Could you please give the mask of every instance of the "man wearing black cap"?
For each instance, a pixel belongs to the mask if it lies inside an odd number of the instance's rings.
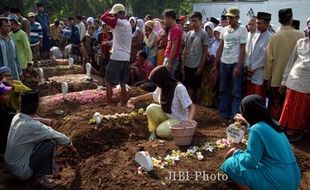
[[[72,152],[76,153],[76,149],[74,148],[70,139],[64,134],[54,130],[50,127],[42,123],[35,115],[39,105],[39,98],[37,92],[32,91],[22,94],[20,113],[15,115],[12,121],[7,140],[7,144],[4,158],[7,167],[12,174],[22,180],[25,180],[31,178],[35,179],[43,186],[47,188],[52,188],[56,185],[47,179],[46,175],[55,175],[56,164],[55,163],[55,153],[56,143],[64,146],[68,146]]]
[[[292,28],[296,29],[297,30],[301,29],[300,28],[300,21],[298,20],[293,20],[292,24]]]
[[[293,14],[292,9],[288,8],[279,10],[278,17],[281,24],[280,30],[270,38],[269,43],[267,49],[267,54],[266,65],[264,69],[264,74],[265,86],[267,90],[269,99],[269,106],[273,116],[277,119],[279,119],[282,110],[282,106],[284,101],[284,90],[280,88],[284,72],[286,65],[298,39],[302,38],[305,35],[301,32],[296,30],[291,27],[293,18]]]
[[[19,8],[11,8],[10,12],[16,14],[18,16],[18,20],[20,23],[21,24],[20,27],[23,31],[27,33],[29,40],[30,38],[30,23],[26,18],[21,15],[21,9]]]
[[[272,34],[268,29],[270,22],[271,18],[271,14],[263,12],[258,12],[256,22],[258,33],[255,33],[254,37],[249,45],[248,56],[246,60],[247,74],[250,80],[247,83],[247,95],[254,94],[260,95],[260,96],[264,97],[263,84],[263,76],[264,68],[266,60],[266,48],[268,44],[269,40],[272,35]]]

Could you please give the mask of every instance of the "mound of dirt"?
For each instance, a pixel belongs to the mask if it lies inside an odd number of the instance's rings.
[[[68,74],[80,74],[85,73],[83,67],[80,65],[75,65],[72,67],[67,66],[69,65],[56,65],[58,66],[50,67],[51,66],[44,67],[40,67],[42,68],[44,73],[44,77],[48,77],[47,78],[55,76],[60,76]]]
[[[76,92],[74,92],[68,93],[65,98],[62,93],[49,96],[45,96],[40,98],[40,104],[38,112],[42,114],[49,113],[55,113],[55,111],[60,110],[63,112],[68,113],[72,112],[76,109],[83,109],[83,105],[88,104],[94,106],[102,102],[104,102],[106,95],[106,91],[104,90],[100,90],[94,89],[96,90],[87,90]],[[119,95],[120,91],[114,87],[113,91],[113,95],[114,97]]]
[[[59,65],[54,61],[56,60],[48,59],[46,60],[41,60],[37,62],[34,66],[37,67],[46,67],[53,66],[51,67],[56,66]]]
[[[155,141],[151,142],[147,140],[149,135],[147,127],[146,115],[140,115],[132,120],[119,119],[108,121],[104,121],[103,126],[90,125],[87,120],[78,118],[90,118],[96,110],[102,114],[127,113],[133,110],[122,107],[105,107],[94,110],[86,105],[84,113],[72,113],[69,119],[65,117],[63,123],[59,126],[59,130],[68,132],[80,154],[80,158],[72,159],[72,157],[62,153],[57,160],[61,167],[60,176],[64,176],[71,174],[71,180],[76,179],[78,174],[79,180],[66,181],[72,188],[91,189],[134,189],[138,188],[159,189],[198,189],[202,188],[213,189],[235,189],[230,181],[218,182],[204,181],[202,178],[196,181],[186,181],[182,182],[165,180],[169,176],[169,172],[176,171],[188,171],[192,173],[202,171],[216,174],[219,170],[220,162],[217,160],[223,160],[227,150],[220,150],[205,155],[205,160],[199,162],[197,159],[183,158],[179,163],[164,170],[156,168],[153,174],[138,174],[138,166],[133,159],[136,152],[143,150],[148,151],[152,157],[164,157],[173,150],[180,149],[171,141]],[[197,118],[199,123],[197,132],[194,137],[193,144],[199,146],[206,142],[214,141],[225,136],[225,131],[223,127],[226,123],[213,122],[218,117],[211,111],[202,108],[198,108],[199,115],[204,116]],[[211,122],[206,122],[206,117],[202,114],[210,115]],[[63,147],[60,152],[64,150]]]
[[[146,104],[141,104],[133,110],[126,107],[112,106],[106,106],[104,100],[93,104],[61,104],[61,108],[65,114],[61,115],[56,115],[53,109],[43,109],[41,106],[40,116],[52,118],[59,121],[52,127],[66,134],[71,138],[80,155],[74,155],[64,147],[57,147],[57,174],[53,179],[60,185],[55,189],[95,189],[93,190],[110,189],[114,190],[121,189],[189,189],[236,190],[237,188],[230,180],[225,178],[219,169],[229,148],[217,149],[211,152],[208,151],[203,153],[204,159],[200,161],[196,158],[183,157],[174,165],[170,165],[166,166],[162,169],[156,167],[152,173],[141,172],[138,168],[138,164],[134,160],[135,153],[142,150],[148,151],[151,156],[157,158],[164,158],[174,150],[186,151],[189,147],[180,147],[176,146],[173,140],[163,140],[148,141],[149,133],[147,127],[147,117],[143,114],[138,114],[134,117],[122,116],[110,119],[103,119],[102,125],[92,124],[90,120],[95,112],[99,112],[102,115],[122,115],[137,111],[141,107],[145,108]],[[193,140],[192,146],[201,146],[208,142],[214,142],[219,139],[226,137],[225,130],[228,125],[226,121],[221,119],[216,111],[203,107],[197,106],[196,111],[197,115],[195,119],[198,124]],[[293,146],[297,158],[303,173],[303,180],[300,189],[305,190],[309,187],[310,167],[308,160],[310,155],[310,147],[309,149],[310,138],[306,138],[302,142]],[[35,189],[27,182],[16,182],[16,179],[11,177],[4,171],[0,170],[1,182],[0,189]],[[133,88],[131,93],[136,95],[142,92]],[[244,149],[246,145],[240,144],[238,148]],[[169,179],[172,174],[176,174],[175,179]],[[188,175],[188,180],[184,176]]]
[[[57,76],[48,78],[48,81],[45,81],[42,83],[37,84],[37,86],[31,86],[32,89],[37,89],[39,93],[40,96],[45,96],[57,94],[62,92],[61,87],[62,82],[67,82],[68,84],[68,92],[76,92],[91,89],[97,89],[98,87],[103,85],[103,80],[100,76],[92,75],[90,80],[86,79],[84,74],[68,74],[70,75]]]

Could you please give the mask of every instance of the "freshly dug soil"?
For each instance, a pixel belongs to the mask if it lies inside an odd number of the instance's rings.
[[[80,65],[75,65],[71,68],[67,65],[56,65],[58,66],[51,67],[49,66],[45,67],[41,67],[43,70],[45,79],[47,76],[47,78],[55,76],[60,76],[68,74],[80,74],[85,73],[83,67]]]
[[[61,104],[56,108],[64,111],[64,114],[55,114],[55,110],[50,109],[45,105],[41,105],[40,110],[40,116],[53,118],[58,121],[53,127],[58,130],[65,133],[71,138],[79,153],[79,156],[74,155],[64,147],[57,147],[57,160],[58,165],[57,174],[53,179],[60,185],[55,189],[99,189],[110,189],[114,190],[121,189],[201,189],[224,190],[224,189],[237,190],[236,186],[229,180],[225,181],[218,179],[214,181],[201,177],[195,180],[195,172],[205,172],[206,175],[217,174],[225,155],[229,148],[223,149],[217,149],[212,152],[205,153],[202,161],[192,158],[181,157],[180,161],[175,166],[168,166],[163,169],[155,168],[153,173],[138,173],[138,165],[134,160],[134,156],[136,152],[141,150],[148,151],[152,157],[159,157],[164,158],[173,150],[177,150],[186,151],[187,147],[179,147],[175,145],[173,140],[156,141],[148,141],[149,133],[147,127],[147,120],[145,115],[141,114],[134,118],[122,118],[107,120],[103,120],[102,125],[90,124],[89,121],[95,112],[99,112],[103,115],[119,113],[129,113],[137,110],[141,106],[145,108],[146,104],[142,104],[134,110],[125,107],[113,106],[105,106],[105,100],[91,104]],[[225,132],[228,123],[220,118],[215,110],[197,106],[197,115],[195,119],[198,123],[192,145],[200,146],[207,142],[214,142],[219,139],[226,137]],[[309,162],[310,152],[310,138],[306,137],[303,141],[294,145],[293,148],[303,173],[303,179],[300,188],[302,190],[309,189],[310,181],[310,166]],[[28,182],[19,182],[6,171],[2,168],[4,162],[0,162],[0,189],[24,189],[29,190],[35,188]],[[179,172],[189,172],[191,176],[189,181],[167,180],[170,172]],[[132,94],[139,94],[142,92],[133,88]],[[242,144],[237,146],[243,149],[246,147]],[[34,189],[41,189],[37,187]]]
[[[91,75],[92,79],[89,80],[85,78],[85,74],[67,74],[69,75],[57,76],[48,78],[48,81],[45,81],[42,83],[37,84],[37,86],[31,86],[32,89],[37,89],[38,91],[40,96],[45,96],[57,94],[62,92],[61,86],[62,82],[67,82],[68,84],[68,92],[74,92],[92,89],[97,89],[98,87],[103,85],[103,79],[100,77],[95,75]]]

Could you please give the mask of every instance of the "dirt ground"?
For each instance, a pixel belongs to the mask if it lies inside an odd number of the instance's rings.
[[[110,120],[103,120],[103,125],[90,124],[90,120],[95,112],[99,112],[103,115],[119,113],[129,113],[136,111],[140,108],[146,108],[146,103],[139,104],[134,110],[126,107],[112,106],[106,106],[104,101],[94,104],[73,104],[66,102],[57,107],[57,111],[46,107],[40,107],[39,116],[55,119],[55,123],[52,127],[68,135],[72,140],[79,153],[79,156],[73,154],[63,147],[57,147],[57,175],[52,178],[60,185],[55,189],[83,189],[87,190],[106,189],[184,189],[237,190],[236,186],[229,180],[216,179],[214,182],[209,178],[204,178],[200,175],[196,181],[197,173],[203,172],[207,175],[218,174],[220,166],[224,159],[224,157],[229,148],[215,150],[204,154],[204,159],[200,161],[194,158],[181,157],[179,162],[173,166],[168,166],[163,169],[155,168],[153,173],[145,173],[139,174],[138,169],[138,165],[134,160],[135,153],[142,150],[148,151],[151,156],[164,158],[174,150],[186,151],[188,147],[179,147],[175,145],[173,140],[160,140],[148,141],[149,133],[147,127],[147,120],[145,115],[141,114],[134,118],[121,118]],[[228,123],[220,118],[215,110],[197,106],[197,113],[195,119],[198,124],[193,140],[192,146],[201,146],[207,142],[214,142],[219,139],[226,137],[225,130],[228,125]],[[310,139],[308,135],[303,141],[292,146],[293,148],[303,173],[303,179],[300,188],[302,190],[310,189],[310,164],[309,160],[310,156]],[[12,176],[4,168],[3,158],[1,158],[0,165],[0,189],[20,189],[29,190],[42,188],[34,186],[28,181],[21,182]],[[190,176],[189,180],[182,181],[167,179],[171,172],[188,172]],[[130,93],[132,97],[144,92],[134,87]],[[240,144],[238,148],[245,148],[245,145]],[[60,110],[64,112],[61,114],[57,113]]]
[[[34,89],[38,90],[39,94],[39,96],[45,96],[57,94],[62,92],[61,86],[62,82],[67,82],[68,86],[68,92],[76,92],[85,90],[90,89],[97,89],[98,87],[103,85],[103,78],[95,75],[91,75],[91,80],[87,79],[85,74],[64,74],[66,75],[59,76],[55,76],[47,78],[47,79],[40,83],[27,83],[26,85],[31,88]]]

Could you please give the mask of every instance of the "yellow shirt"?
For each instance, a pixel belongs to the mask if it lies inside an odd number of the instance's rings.
[[[264,79],[267,80],[271,80],[271,87],[280,87],[285,69],[291,54],[292,53],[296,43],[300,38],[304,37],[303,33],[294,29],[289,26],[281,26],[280,30],[270,38],[269,43],[267,47],[267,52],[266,63],[264,71]]]
[[[58,26],[58,28],[55,24],[51,24],[50,26],[50,30],[51,38],[54,40],[59,40],[61,36],[61,26]]]
[[[14,89],[9,92],[9,102],[8,107],[15,111],[19,109],[20,107],[20,101],[21,95],[23,92],[30,91],[31,89],[24,85],[21,81],[17,80],[13,80],[12,82],[13,86]]]

